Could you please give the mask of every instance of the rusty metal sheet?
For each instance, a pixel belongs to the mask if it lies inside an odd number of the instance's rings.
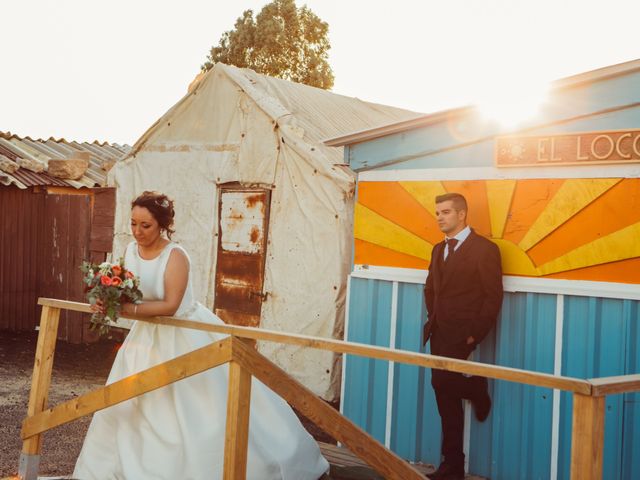
[[[216,287],[216,307],[230,309],[259,316],[262,302],[263,271],[262,257],[258,255],[222,255],[218,260],[216,271],[220,272]]]
[[[115,216],[116,188],[92,188],[93,198],[93,206],[92,211],[90,241],[89,245],[92,261],[104,260],[104,253],[111,252],[112,248]]]
[[[13,161],[16,162],[18,158],[21,158],[16,153],[11,150],[0,144],[0,153],[8,158]]]
[[[24,168],[20,168],[10,175],[26,186],[59,186],[68,187],[72,186],[71,184],[62,179],[52,176],[45,172],[36,173]]]
[[[263,189],[232,188],[224,187],[220,189],[219,212],[219,235],[215,289],[215,312],[228,323],[255,326],[259,325],[262,303],[267,298],[263,290],[268,223],[268,214],[271,191]]]
[[[253,254],[260,253],[263,245],[263,228],[265,213],[265,196],[263,192],[258,193],[236,192],[226,192],[221,196],[220,219],[220,226],[221,248],[226,251]]]

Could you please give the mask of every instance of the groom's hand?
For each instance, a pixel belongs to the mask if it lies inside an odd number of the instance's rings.
[[[423,326],[422,336],[422,340],[423,346],[425,346],[431,335],[431,326],[429,322],[427,321]]]

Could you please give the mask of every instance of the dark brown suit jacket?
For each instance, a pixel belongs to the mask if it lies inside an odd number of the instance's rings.
[[[499,250],[495,244],[472,231],[445,265],[443,254],[445,245],[444,240],[433,247],[429,273],[424,290],[428,319],[423,329],[423,343],[426,344],[434,329],[437,328],[439,336],[445,344],[454,344],[464,342],[471,335],[475,340],[474,348],[489,332],[495,323],[501,307],[503,295],[501,260]]]

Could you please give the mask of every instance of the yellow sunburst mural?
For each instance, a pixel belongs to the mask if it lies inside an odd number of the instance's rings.
[[[504,274],[514,275],[640,284],[640,178],[604,178],[600,179],[533,179],[509,180],[360,182],[355,215],[355,263],[391,267],[426,269],[433,245],[443,238],[434,216],[434,196],[447,192],[461,192],[469,202],[469,224],[479,233],[493,240],[501,250]]]

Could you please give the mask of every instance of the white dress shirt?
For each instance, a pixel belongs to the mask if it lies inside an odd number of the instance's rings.
[[[445,236],[445,240],[449,240],[450,238],[454,238],[459,241],[454,248],[454,252],[459,249],[461,245],[467,238],[471,232],[470,226],[466,226],[466,227],[453,237],[449,237]],[[449,245],[446,243],[444,251],[444,259],[448,258],[449,250]]]

